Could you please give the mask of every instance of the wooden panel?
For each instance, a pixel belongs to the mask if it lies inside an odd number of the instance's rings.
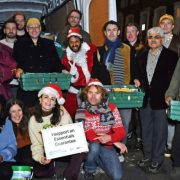
[[[63,29],[64,29],[67,24],[67,17],[70,11],[74,9],[74,5],[73,2],[69,1],[71,2],[69,2],[58,10],[49,16],[45,19],[46,25],[46,31],[49,32],[53,31],[54,33],[58,33]]]
[[[90,5],[89,12],[89,30],[91,37],[92,43],[98,46],[102,46],[104,44],[105,40],[104,32],[103,28],[104,24],[108,21],[108,0],[92,0]]]

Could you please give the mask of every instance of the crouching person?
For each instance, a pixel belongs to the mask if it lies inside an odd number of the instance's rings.
[[[56,161],[56,159],[47,159],[44,150],[44,146],[42,137],[41,132],[42,129],[51,128],[65,125],[73,123],[70,116],[66,110],[62,105],[65,101],[63,97],[62,98],[62,93],[60,88],[58,85],[54,84],[50,84],[41,89],[38,94],[39,100],[36,105],[34,114],[31,118],[29,122],[29,133],[32,145],[31,144],[32,157],[35,161],[34,160],[33,170],[34,174],[38,177],[49,178],[53,177],[55,173],[54,161]],[[64,172],[64,178],[67,180],[77,180],[82,162],[84,161],[86,154],[84,153],[80,153],[82,154],[77,154],[70,156],[66,156],[66,160],[70,162],[65,171]],[[62,156],[59,160],[63,160]]]
[[[120,180],[122,177],[122,171],[120,162],[117,154],[113,144],[121,144],[120,142],[125,136],[125,130],[123,126],[119,112],[115,105],[107,102],[108,97],[108,93],[103,87],[102,83],[100,81],[91,78],[87,86],[85,87],[80,95],[83,101],[82,105],[77,109],[75,119],[76,122],[83,122],[84,126],[85,132],[86,137],[89,143],[89,152],[86,157],[84,165],[85,173],[85,180],[94,180],[94,175],[92,174],[96,172],[96,165],[100,166],[108,175],[112,180]]]

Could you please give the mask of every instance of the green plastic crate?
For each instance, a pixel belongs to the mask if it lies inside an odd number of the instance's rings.
[[[171,100],[170,103],[170,107],[168,109],[168,113],[167,111],[168,117],[169,118],[171,118],[169,119],[180,121],[180,101]]]
[[[40,90],[45,86],[49,84],[57,84],[61,89],[62,90],[68,90],[70,86],[71,76],[70,74],[56,73],[23,73],[21,77],[20,84],[22,89],[26,91],[31,91]]]
[[[109,98],[108,102],[115,104],[117,108],[138,108],[142,107],[144,97],[145,93],[139,88],[135,88],[135,86],[133,85],[106,85],[103,87],[108,88],[123,88],[136,89],[140,91],[141,92],[109,92]]]

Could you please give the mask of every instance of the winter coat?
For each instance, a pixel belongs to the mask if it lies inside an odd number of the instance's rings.
[[[58,72],[62,72],[62,65],[58,55],[53,41],[48,39],[41,38],[39,37],[37,42],[37,46],[35,46],[31,38],[29,37],[16,42],[14,45],[14,53],[13,55],[15,59],[18,63],[18,68],[21,68],[24,72],[35,73],[45,73]],[[37,98],[37,91],[24,91],[20,88],[18,88],[17,97],[22,100],[26,108],[27,107],[32,107],[36,104]]]
[[[4,95],[5,98],[8,99],[11,97],[11,93],[10,84],[9,84],[15,75],[17,66],[17,63],[11,55],[12,53],[12,49],[5,45],[1,43],[0,44],[0,94]]]

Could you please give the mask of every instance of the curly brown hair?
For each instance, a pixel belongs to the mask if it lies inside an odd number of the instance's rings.
[[[103,102],[107,102],[108,98],[109,98],[109,94],[108,94],[107,90],[102,87],[98,85],[92,85],[95,86],[98,91],[99,92],[100,92],[102,97],[101,101]],[[87,101],[88,99],[87,95],[89,90],[91,86],[85,86],[82,91],[80,95],[81,100],[83,101]]]

